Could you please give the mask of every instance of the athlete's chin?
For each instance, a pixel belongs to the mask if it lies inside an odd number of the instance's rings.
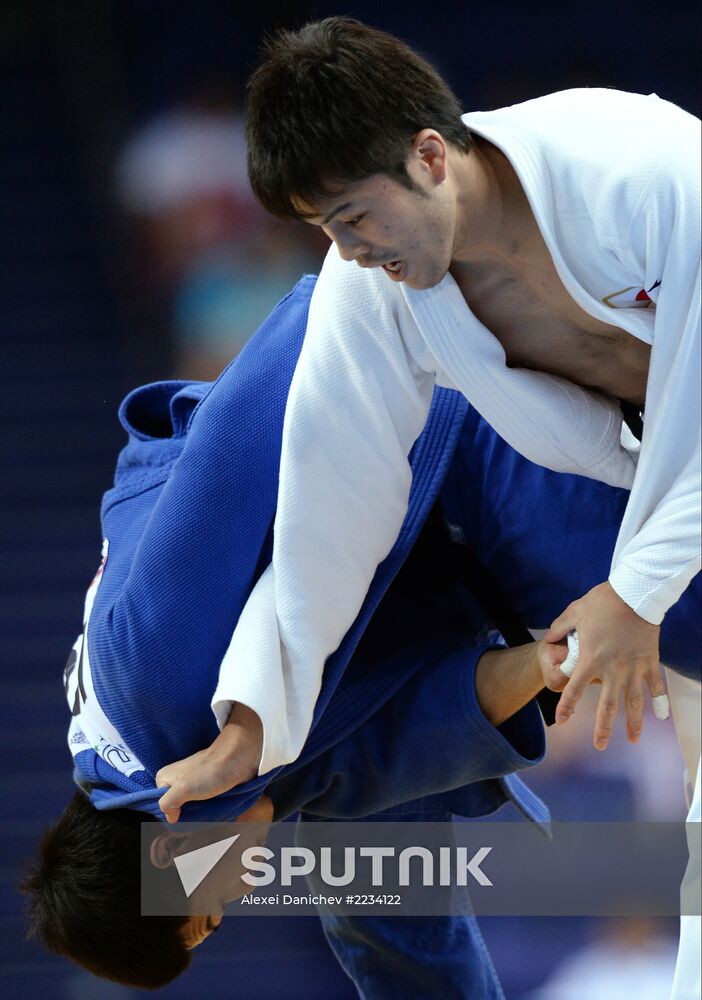
[[[434,272],[430,274],[426,273],[422,273],[408,274],[403,281],[406,285],[414,290],[427,290],[436,286],[442,281],[446,273]]]

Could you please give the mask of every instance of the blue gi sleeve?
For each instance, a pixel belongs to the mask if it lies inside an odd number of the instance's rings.
[[[360,727],[307,766],[291,766],[267,789],[276,806],[276,818],[282,818],[304,806],[305,812],[331,818],[357,818],[429,795],[434,796],[460,787],[529,768],[542,761],[545,751],[545,736],[538,708],[533,700],[499,728],[494,727],[484,716],[476,699],[475,674],[480,656],[495,643],[469,642],[454,636],[437,641],[436,636],[420,649],[406,650],[405,656],[423,664],[393,698]],[[505,799],[495,788],[494,808]]]
[[[102,709],[149,771],[210,744],[219,731],[209,705],[217,680],[218,669],[245,601],[266,558],[265,548],[275,510],[281,433],[286,396],[304,332],[314,278],[304,279],[274,311],[242,353],[219,378],[178,437],[177,416],[166,404],[174,389],[166,384],[163,420],[160,425],[156,386],[144,395],[142,405],[150,407],[132,435],[132,441],[120,459],[116,484],[103,503],[103,532],[110,550],[89,623],[88,640],[96,693]],[[169,448],[179,457],[168,464]]]

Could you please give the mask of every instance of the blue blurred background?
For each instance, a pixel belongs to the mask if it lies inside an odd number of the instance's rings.
[[[20,1000],[35,992],[55,1000],[131,999],[144,994],[103,983],[23,940],[16,872],[48,820],[59,813],[72,789],[60,671],[80,626],[83,593],[100,559],[98,509],[122,436],[114,416],[121,397],[136,383],[167,376],[213,378],[302,272],[318,268],[326,242],[302,225],[274,223],[257,208],[246,182],[241,112],[244,85],[264,32],[333,13],[348,13],[399,35],[432,60],[449,80],[466,109],[489,109],[572,86],[591,85],[657,93],[700,115],[698,3],[608,2],[361,4],[353,5],[197,0],[68,0],[62,3],[5,0],[0,9],[0,340],[3,368],[0,504],[0,621],[3,838],[0,953],[3,997]],[[197,955],[192,972],[162,993],[171,1000],[193,996],[322,1000],[356,995],[325,947],[315,918],[233,920]],[[641,955],[654,956],[638,999],[662,997],[656,976],[673,961],[675,923],[601,925],[583,920],[490,920],[483,925],[509,998],[536,996],[577,1000],[560,961],[578,953],[593,972],[588,1000],[606,1000],[611,994],[596,991],[594,969],[641,967]],[[672,730],[632,752],[622,741],[604,756],[591,752],[585,728],[552,739],[550,759],[533,781],[561,819],[680,818],[684,813],[680,760]],[[537,992],[550,977],[550,992]]]

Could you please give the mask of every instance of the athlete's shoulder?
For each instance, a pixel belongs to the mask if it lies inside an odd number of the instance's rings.
[[[680,107],[654,94],[645,95],[608,88],[584,87],[556,92],[495,110],[470,112],[462,116],[467,126],[480,132],[482,128],[504,128],[555,146],[580,138],[586,141],[600,140],[599,149],[602,155],[612,154],[608,144],[621,142],[625,146],[632,141],[638,146],[650,139],[652,148],[658,144],[656,137],[660,130],[684,132],[700,122]]]
[[[571,115],[577,118],[593,113],[608,117],[623,113],[657,116],[688,114],[679,107],[654,93],[646,95],[612,88],[592,87],[579,87],[554,92],[500,108],[480,111],[470,111],[462,116],[467,123],[473,120],[538,120],[544,113],[548,116]]]

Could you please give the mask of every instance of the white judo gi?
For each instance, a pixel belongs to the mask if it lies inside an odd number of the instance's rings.
[[[620,443],[621,415],[617,402],[550,374],[506,367],[504,351],[495,336],[475,318],[450,273],[432,289],[417,291],[393,282],[381,271],[343,262],[331,247],[313,294],[306,338],[291,388],[286,413],[272,565],[259,581],[242,615],[221,672],[212,707],[223,722],[233,701],[242,701],[260,714],[265,731],[260,774],[297,756],[308,732],[324,663],[356,618],[376,568],[395,542],[407,508],[410,476],[407,454],[424,424],[435,384],[458,388],[502,437],[530,460],[556,470],[578,473],[632,490],[612,562],[610,584],[642,618],[657,624],[700,568],[700,267],[699,120],[661,99],[598,89],[579,89],[551,95],[498,111],[464,115],[466,125],[501,149],[517,172],[558,273],[569,294],[586,312],[652,345],[644,431],[638,466]]]
[[[457,388],[513,448],[540,465],[632,489],[613,557],[609,581],[621,598],[644,619],[658,625],[700,567],[700,121],[658,97],[579,88],[499,110],[464,115],[466,125],[504,152],[519,177],[561,281],[576,303],[593,317],[620,328],[652,346],[644,430],[637,466],[620,442],[621,414],[615,402],[550,374],[507,368],[501,343],[475,318],[450,273],[436,287],[420,292],[392,282],[380,269],[368,270],[343,262],[331,247],[313,295],[306,338],[292,384],[285,419],[273,557],[242,614],[221,671],[212,706],[222,724],[235,700],[257,710],[265,728],[260,773],[297,758],[308,732],[326,658],[336,649],[361,607],[375,570],[394,544],[407,509],[410,475],[407,454],[424,424],[435,384]],[[687,1000],[699,961],[698,918],[685,921],[674,998]]]

